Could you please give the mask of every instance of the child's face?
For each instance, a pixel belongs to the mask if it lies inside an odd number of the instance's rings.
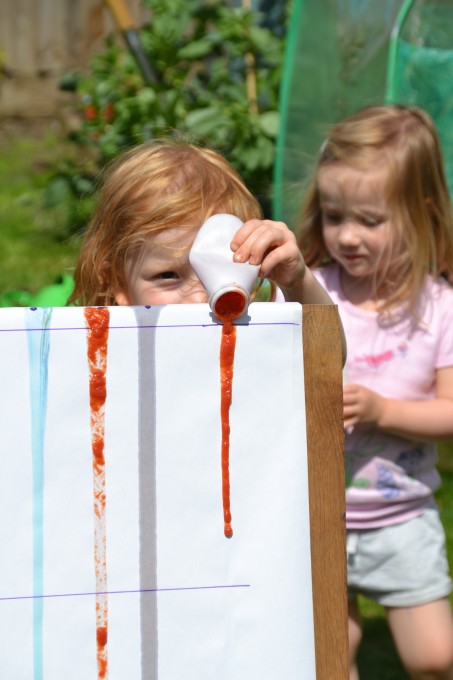
[[[392,226],[390,210],[386,196],[386,167],[381,163],[374,169],[364,172],[343,164],[329,164],[319,169],[318,182],[322,215],[322,229],[324,242],[331,257],[342,266],[344,277],[352,279],[373,278],[388,265],[392,252]]]
[[[208,295],[189,263],[188,255],[196,233],[196,228],[188,228],[176,227],[167,229],[150,236],[138,257],[129,261],[126,268],[127,291],[119,291],[115,298],[118,305],[156,305],[198,303],[204,303],[208,301]]]

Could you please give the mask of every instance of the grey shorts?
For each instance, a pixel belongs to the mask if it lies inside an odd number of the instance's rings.
[[[348,572],[348,595],[351,600],[359,593],[385,606],[405,607],[419,605],[448,596],[452,588],[445,546],[445,533],[437,511],[430,508],[422,514],[408,521],[395,525],[378,529],[347,532]]]

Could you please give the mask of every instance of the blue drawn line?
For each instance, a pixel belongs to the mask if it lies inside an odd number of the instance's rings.
[[[87,596],[108,595],[133,594],[146,593],[172,592],[187,591],[212,590],[244,588],[250,588],[251,584],[224,584],[222,585],[194,586],[169,587],[165,588],[141,589],[119,590],[100,592],[83,592],[71,593],[49,594],[37,594],[21,596],[14,596],[0,597],[0,601],[25,600],[39,600],[55,598],[83,597]]]
[[[109,330],[140,329],[181,328],[191,328],[195,327],[206,328],[216,328],[220,326],[220,324],[211,323],[213,324],[173,324],[129,326],[109,326]],[[86,331],[86,327],[54,327],[52,328],[40,327],[28,328],[1,328],[0,332],[31,332],[35,331],[39,332],[46,331]],[[240,326],[300,326],[301,324],[297,322],[253,322],[251,323],[237,323],[233,325]]]
[[[38,336],[32,333],[27,336],[28,343],[30,382],[30,399],[32,442],[33,526],[33,646],[34,680],[42,680],[43,676],[43,606],[42,595],[44,587],[43,569],[44,561],[43,549],[44,501],[43,497],[44,475],[44,447],[47,407],[48,375],[48,359],[50,339],[49,334],[41,332]],[[42,330],[47,330],[52,312],[51,308],[42,308],[39,313]],[[36,315],[27,311],[25,315],[25,324],[36,323]]]

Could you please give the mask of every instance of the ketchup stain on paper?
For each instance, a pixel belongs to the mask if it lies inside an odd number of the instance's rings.
[[[220,354],[221,396],[221,413],[222,435],[221,460],[222,470],[222,491],[224,523],[224,533],[227,538],[231,538],[233,534],[231,522],[230,497],[229,457],[230,439],[230,428],[229,413],[232,400],[232,384],[234,369],[234,359],[236,340],[236,327],[229,321],[225,321],[222,330],[222,337]]]
[[[221,449],[222,484],[223,513],[224,517],[224,533],[227,538],[231,538],[233,534],[231,521],[229,461],[230,455],[230,421],[229,416],[232,399],[232,387],[234,371],[234,361],[236,342],[236,326],[232,323],[233,319],[237,318],[243,313],[246,303],[244,295],[239,292],[231,291],[220,297],[215,306],[215,314],[223,322],[220,355],[221,401],[222,444]]]
[[[94,555],[96,586],[96,633],[98,680],[102,680],[107,677],[108,665],[107,642],[108,636],[108,615],[106,541],[106,488],[104,446],[106,386],[107,352],[110,314],[108,308],[86,308],[84,314],[88,326],[87,341],[87,353],[89,369],[89,385],[93,478],[94,520]]]

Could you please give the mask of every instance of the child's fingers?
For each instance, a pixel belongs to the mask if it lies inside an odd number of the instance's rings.
[[[235,252],[240,248],[253,232],[263,224],[263,221],[258,219],[252,219],[244,223],[236,233],[231,243],[231,249]]]
[[[347,406],[351,407],[356,406],[359,400],[360,388],[357,384],[350,383],[343,386],[343,403],[345,407]]]
[[[343,391],[343,413],[345,422],[350,422],[354,420],[353,424],[362,423],[371,423],[376,424],[378,423],[384,400],[379,394],[361,385],[355,384],[349,384],[344,386]]]
[[[343,416],[345,429],[358,423],[358,398],[357,385],[353,384],[348,384],[343,386]]]
[[[350,395],[355,393],[357,390],[357,388],[356,384],[352,383],[346,383],[343,387],[343,394],[344,398],[345,398]]]
[[[348,406],[344,405],[343,412],[343,417],[345,421],[356,417],[358,416],[357,409],[353,406]]]
[[[282,263],[284,263],[284,267],[289,270],[297,269],[302,271],[304,267],[303,261],[299,251],[294,251],[293,247],[288,243],[283,243],[280,247],[274,246],[273,249],[265,250],[261,257],[261,267],[260,272],[261,276],[266,277]],[[251,256],[250,260],[253,264],[252,256]],[[283,279],[282,284],[286,283]],[[260,261],[257,258],[257,263]]]
[[[269,247],[278,245],[285,239],[285,232],[289,230],[283,222],[274,222],[270,220],[247,220],[236,233],[231,243],[231,249],[238,256],[234,259],[245,261],[245,256],[249,257],[252,251],[253,244],[255,244],[255,253],[259,251],[264,252]]]
[[[347,434],[351,434],[354,428],[354,427],[357,423],[357,419],[355,418],[344,418],[343,425],[344,429]]]
[[[283,223],[264,221],[251,220],[243,225],[234,238],[231,245],[233,251],[235,251],[234,260],[238,262],[243,262],[248,261],[252,264],[261,264],[265,258],[266,254],[276,248],[284,248],[287,243],[289,248],[279,251],[279,261],[285,258],[295,244],[295,238]],[[292,236],[294,244],[290,241]]]

